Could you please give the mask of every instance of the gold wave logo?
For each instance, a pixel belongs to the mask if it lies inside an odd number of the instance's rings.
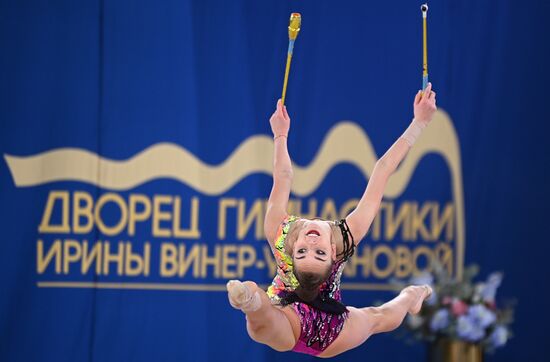
[[[85,182],[107,189],[123,191],[136,187],[146,182],[161,178],[175,179],[207,195],[221,195],[249,175],[259,173],[272,174],[273,140],[266,136],[252,136],[243,142],[224,162],[218,165],[208,165],[180,146],[168,143],[159,143],[148,148],[126,160],[111,160],[85,150],[73,148],[62,148],[26,157],[4,155],[16,186],[27,187],[60,181],[74,181]],[[441,155],[446,162],[451,176],[453,198],[456,206],[457,235],[457,276],[462,276],[465,230],[463,193],[459,142],[451,120],[447,113],[438,110],[434,119],[389,181],[384,194],[386,198],[395,198],[401,195],[408,184],[417,165],[426,154],[433,153]],[[333,167],[340,163],[348,163],[357,167],[368,180],[378,158],[366,133],[353,122],[343,121],[335,125],[327,134],[313,160],[306,166],[294,165],[293,195],[307,196],[316,190]]]

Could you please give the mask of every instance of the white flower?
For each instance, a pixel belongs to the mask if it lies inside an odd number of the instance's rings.
[[[407,325],[412,329],[416,329],[420,327],[423,324],[424,320],[423,318],[418,315],[411,315],[409,314],[406,320]]]

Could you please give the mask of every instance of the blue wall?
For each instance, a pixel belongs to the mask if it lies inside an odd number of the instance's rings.
[[[218,236],[220,199],[245,200],[249,209],[255,200],[266,198],[272,185],[268,172],[251,173],[219,192],[210,193],[170,177],[160,177],[120,189],[69,179],[18,186],[7,160],[9,156],[27,157],[65,148],[82,149],[109,160],[127,160],[151,146],[169,142],[209,165],[219,165],[251,136],[271,135],[268,120],[280,93],[287,43],[286,28],[290,12],[300,12],[304,18],[293,61],[287,103],[293,122],[288,146],[296,165],[309,165],[329,131],[345,119],[364,131],[379,157],[402,132],[412,117],[412,99],[421,82],[421,22],[419,5],[403,0],[388,2],[344,1],[141,1],[60,1],[48,4],[37,1],[2,1],[0,5],[0,134],[0,224],[3,232],[0,238],[0,359],[4,361],[109,361],[242,360],[291,361],[310,357],[272,351],[248,339],[243,316],[229,307],[224,292],[218,291],[228,278],[214,275],[211,267],[205,276],[162,277],[158,272],[160,243],[205,246],[212,254],[214,245],[250,245],[261,256],[265,242],[248,232],[242,240],[235,237],[236,222],[227,221],[227,238]],[[504,0],[492,2],[444,1],[429,3],[429,76],[437,91],[438,107],[449,115],[459,140],[465,210],[465,264],[479,263],[482,277],[497,269],[506,274],[499,297],[518,300],[513,339],[487,361],[545,361],[543,329],[549,322],[545,309],[548,296],[546,262],[550,249],[544,229],[549,184],[546,112],[549,56],[546,15],[550,12],[549,2],[533,0],[521,3]],[[83,234],[39,230],[52,191],[59,190],[72,197],[79,190],[97,200],[110,192],[127,201],[134,194],[180,196],[183,223],[189,225],[192,197],[200,199],[199,225],[201,236],[187,239],[152,235],[151,224],[139,224],[133,236],[126,230],[113,236],[106,235],[96,226]],[[128,241],[134,252],[143,253],[147,242],[151,245],[151,274],[138,276],[117,275],[115,266],[108,273],[80,272],[81,263],[72,263],[67,273],[56,272],[52,261],[44,271],[38,271],[38,239],[48,251],[57,238],[94,241]],[[409,185],[396,202],[436,200],[441,206],[452,199],[450,172],[441,156],[428,154],[419,163]],[[293,195],[301,201],[333,199],[337,206],[362,194],[366,177],[357,166],[345,162],[334,166],[311,195]],[[402,361],[424,359],[424,345],[409,346],[390,334],[375,337],[336,360]],[[193,291],[49,287],[43,282],[124,283],[194,287]],[[393,296],[375,287],[344,291],[345,302],[364,307]],[[241,277],[267,284],[271,277],[265,268],[251,268]],[[388,280],[358,275],[344,279],[349,283],[387,284]],[[121,213],[112,202],[102,215],[113,227]],[[59,198],[49,223],[62,224]],[[367,239],[373,246],[385,241]],[[450,244],[458,252],[455,237]],[[39,176],[48,172],[33,170]]]

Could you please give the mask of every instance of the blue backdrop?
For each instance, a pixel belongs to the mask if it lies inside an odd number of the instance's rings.
[[[294,361],[314,358],[273,351],[248,339],[243,314],[230,308],[222,286],[231,278],[251,279],[266,285],[272,274],[259,220],[271,186],[269,119],[281,89],[286,56],[288,15],[299,11],[304,19],[295,49],[287,97],[292,126],[288,144],[293,160],[303,173],[292,192],[296,213],[337,217],[362,193],[372,165],[368,160],[381,155],[404,130],[412,118],[412,100],[421,83],[421,4],[403,0],[388,2],[360,1],[49,1],[0,1],[0,202],[0,285],[0,361],[235,361],[239,360]],[[429,2],[429,70],[441,111],[436,120],[442,125],[426,137],[410,173],[398,178],[379,218],[379,234],[371,233],[358,252],[361,261],[348,271],[344,280],[344,301],[362,307],[393,297],[387,286],[392,277],[411,277],[410,268],[423,269],[437,249],[450,256],[446,264],[456,275],[464,264],[479,263],[482,277],[497,269],[506,273],[499,297],[518,300],[513,339],[487,361],[546,361],[544,329],[549,322],[546,261],[550,249],[544,229],[549,192],[546,112],[549,56],[547,15],[550,9],[547,1],[461,1]],[[425,345],[408,345],[391,334],[372,337],[365,345],[339,356],[336,360],[407,361],[425,359]],[[395,217],[416,218],[424,210],[433,217],[424,232]],[[396,268],[396,251],[401,245],[418,257],[403,268]],[[314,162],[324,146],[341,158],[324,168]],[[432,152],[439,139],[444,141],[438,152]]]

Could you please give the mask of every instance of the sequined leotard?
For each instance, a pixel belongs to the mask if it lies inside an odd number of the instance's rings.
[[[322,311],[305,303],[295,301],[292,305],[300,320],[301,326],[301,334],[292,351],[315,355],[319,355],[337,338],[349,313],[333,314]],[[273,304],[281,304],[282,299],[298,287],[299,283],[294,274],[292,257],[285,252],[285,242],[292,223],[300,219],[295,216],[288,216],[279,227],[276,238],[273,252],[277,263],[277,274],[267,292]],[[320,286],[320,292],[328,293],[328,296],[341,302],[340,283],[341,276],[346,261],[340,260],[333,264],[332,271],[328,279]]]

